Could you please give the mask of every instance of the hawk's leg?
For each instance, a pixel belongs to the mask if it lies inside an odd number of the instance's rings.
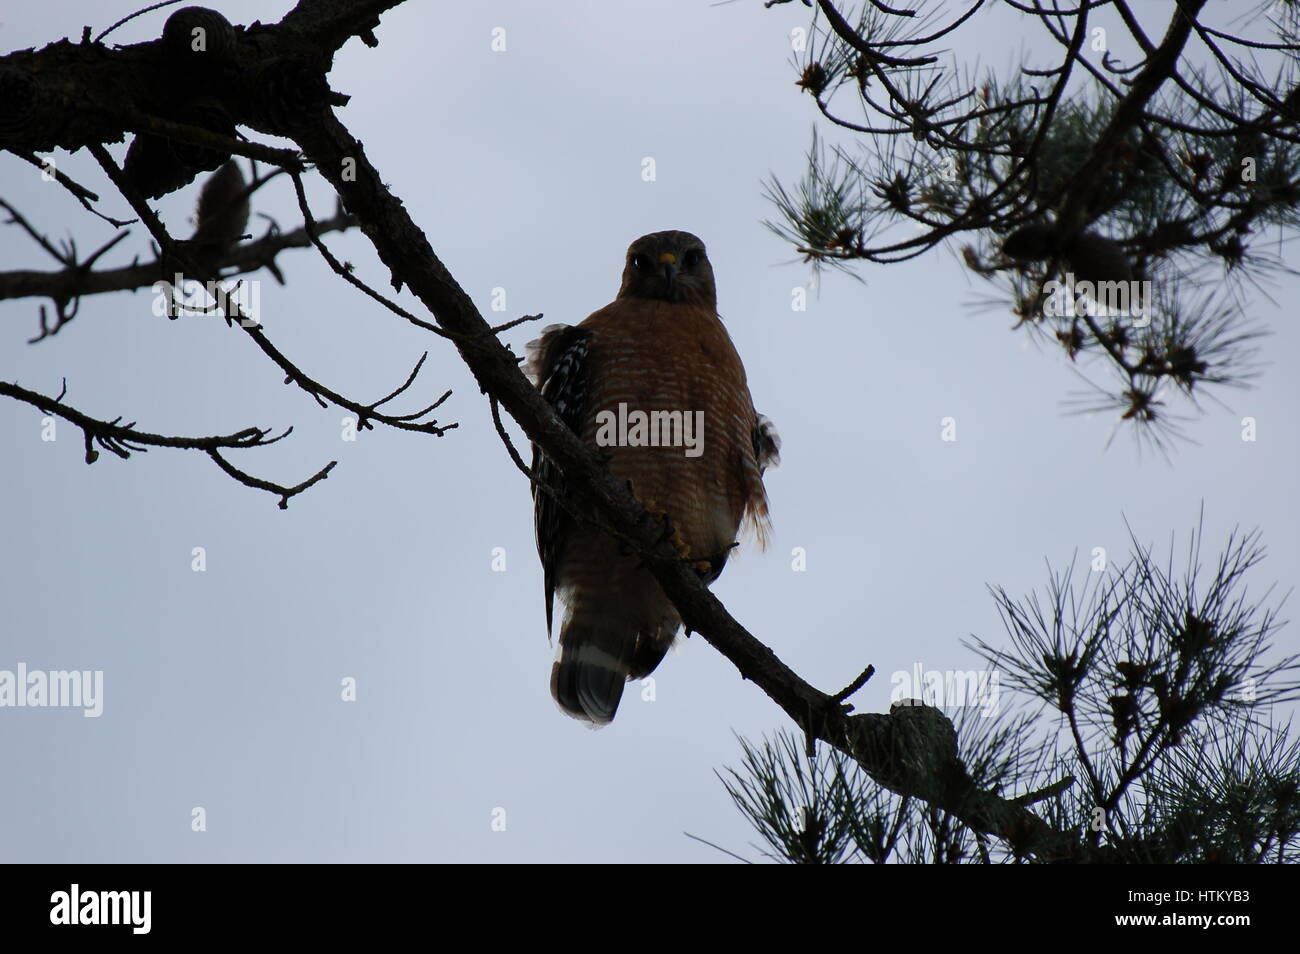
[[[628,479],[626,483],[629,490],[642,506],[646,514],[653,520],[661,524],[662,530],[656,545],[667,540],[671,542],[678,557],[683,560],[690,561],[689,550],[684,539],[674,525],[667,510],[658,507],[653,498],[642,501],[637,496],[632,479]]]

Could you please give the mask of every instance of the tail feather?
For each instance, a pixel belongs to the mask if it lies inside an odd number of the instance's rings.
[[[676,625],[645,633],[607,625],[601,626],[569,620],[560,633],[560,649],[552,670],[551,692],[560,707],[567,715],[601,726],[614,720],[627,680],[648,676],[664,657],[676,631]]]
[[[644,678],[655,670],[668,651],[676,634],[677,627],[675,623],[669,628],[661,629],[656,638],[639,638],[627,679],[631,680]]]

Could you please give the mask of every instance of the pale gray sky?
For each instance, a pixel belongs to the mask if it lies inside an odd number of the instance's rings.
[[[65,375],[74,407],[160,432],[205,433],[294,424],[290,440],[230,458],[246,471],[291,484],[337,457],[332,477],[278,511],[273,497],[233,483],[200,454],[163,450],[86,467],[74,428],[45,443],[34,408],[0,401],[0,668],[103,669],[103,716],[53,709],[0,709],[0,749],[10,770],[0,791],[0,857],[8,861],[723,861],[685,830],[755,858],[749,833],[713,773],[740,758],[733,732],[752,737],[788,725],[781,712],[703,641],[692,637],[659,668],[653,704],[630,687],[614,726],[593,732],[560,715],[547,693],[550,665],[528,487],[495,437],[485,400],[452,349],[404,324],[337,279],[313,252],[282,255],[286,288],[261,275],[265,330],[308,374],[364,401],[394,388],[425,348],[431,355],[408,406],[453,387],[442,417],[461,425],[442,439],[379,430],[342,442],[339,409],[321,410],[221,320],[152,318],[148,292],[87,299],[73,326],[34,347],[37,301],[0,303],[0,378],[53,394]],[[885,711],[895,670],[974,668],[964,637],[1002,638],[988,583],[1020,593],[1045,582],[1045,566],[1104,545],[1115,560],[1127,553],[1126,516],[1141,540],[1160,543],[1194,525],[1202,502],[1211,555],[1234,525],[1260,526],[1271,554],[1254,581],[1289,588],[1300,578],[1300,517],[1294,504],[1300,382],[1275,356],[1300,353],[1295,278],[1278,283],[1253,312],[1273,332],[1256,390],[1222,393],[1167,462],[1121,437],[1105,450],[1113,419],[1064,416],[1060,400],[1079,386],[1061,355],[1028,344],[1008,312],[971,307],[984,288],[944,249],[904,266],[863,268],[864,284],[831,273],[804,313],[791,311],[791,293],[810,273],[759,221],[772,216],[760,181],[799,174],[815,113],[788,66],[791,28],[808,25],[805,7],[678,2],[407,4],[384,17],[376,51],[352,40],[338,58],[330,83],[353,98],[341,115],[464,288],[487,313],[494,286],[507,290],[507,318],[544,311],[546,322],[577,322],[614,296],[626,243],[649,230],[686,228],[709,244],[724,318],[746,364],[755,402],[783,434],[783,464],[766,478],[776,532],[768,552],[744,551],[715,587],[734,615],[808,680],[833,691],[871,662],[880,674],[854,699],[861,710]],[[91,249],[112,231],[7,153],[0,157],[0,193],[40,227]],[[133,5],[71,0],[9,9],[0,28],[5,52],[105,27]],[[955,42],[962,55],[999,66],[1020,46],[1055,55],[1006,16],[979,14]],[[327,239],[365,280],[387,287],[373,250],[359,232]],[[0,268],[51,265],[15,228],[1,228]],[[293,196],[284,182],[259,194],[255,209],[296,225]],[[291,3],[221,2],[231,21],[277,20]],[[188,233],[194,186],[158,203],[173,232]],[[108,194],[94,161],[84,154],[59,159],[72,177]],[[117,43],[159,34],[166,9],[120,28]],[[137,225],[109,262],[145,253],[146,233]],[[333,208],[327,186],[311,189],[318,214]],[[956,417],[958,441],[940,441],[940,420]],[[340,702],[342,678],[357,679],[358,701]],[[1239,439],[1245,415],[1258,419],[1258,441]],[[507,51],[491,52],[492,28],[506,28]],[[207,572],[191,571],[192,548],[206,548]],[[191,831],[193,807],[206,809],[207,831]],[[793,548],[806,550],[807,572],[791,571]],[[641,180],[644,156],[656,159],[657,181]],[[507,571],[492,572],[493,548],[506,550]],[[510,333],[518,353],[535,325]]]

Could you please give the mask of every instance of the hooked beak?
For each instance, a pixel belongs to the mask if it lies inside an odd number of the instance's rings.
[[[662,266],[664,275],[669,291],[673,289],[676,276],[678,271],[677,266],[677,261],[675,255],[666,252],[661,255],[659,260]]]

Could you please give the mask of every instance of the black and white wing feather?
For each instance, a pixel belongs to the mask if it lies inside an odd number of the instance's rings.
[[[588,373],[587,360],[590,332],[578,327],[557,324],[547,327],[540,338],[528,344],[525,370],[564,423],[576,433],[581,434],[584,422]],[[543,568],[548,636],[552,629],[556,573],[563,548],[570,536],[573,520],[557,500],[566,493],[565,478],[559,467],[534,443],[532,465],[536,541]]]

